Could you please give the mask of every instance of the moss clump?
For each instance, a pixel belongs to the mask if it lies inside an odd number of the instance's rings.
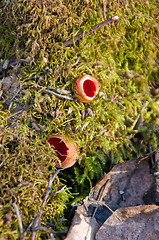
[[[25,228],[32,219],[35,211],[39,211],[47,185],[49,173],[53,170],[54,164],[48,161],[54,154],[53,150],[48,148],[47,155],[46,150],[45,139],[53,133],[60,133],[71,136],[79,147],[79,161],[70,169],[61,171],[58,178],[53,184],[52,188],[56,189],[61,183],[65,183],[75,197],[71,202],[76,202],[84,197],[89,192],[88,183],[90,188],[102,175],[106,171],[114,164],[130,158],[137,150],[132,143],[131,138],[139,131],[144,135],[144,143],[141,154],[145,153],[147,144],[149,140],[154,148],[158,146],[159,136],[158,118],[159,114],[158,82],[158,53],[157,4],[153,1],[128,1],[124,2],[120,1],[81,1],[35,1],[14,0],[16,1],[0,1],[0,55],[2,63],[14,54],[17,61],[23,57],[27,60],[18,68],[13,68],[1,73],[1,80],[12,74],[16,75],[21,84],[19,92],[10,98],[3,89],[0,105],[0,149],[1,153],[0,160],[1,198],[0,203],[1,207],[0,212],[2,237],[6,239],[17,239],[19,235],[17,219],[12,207],[12,203],[16,202],[22,214],[22,220]],[[70,91],[69,97],[75,98],[73,91],[75,79],[84,73],[90,74],[100,82],[100,94],[90,103],[74,102],[56,97],[41,91],[46,88],[54,91],[58,88]],[[60,193],[50,196],[45,210],[52,209],[44,218],[55,224],[56,228],[62,230],[66,227],[58,224],[71,193],[67,189]],[[104,27],[65,48],[56,49],[60,44],[106,19],[115,15],[121,17],[118,21]],[[138,120],[140,115],[144,121],[138,130],[133,130]],[[47,235],[39,231],[38,239],[47,239]],[[21,112],[13,117],[10,116],[16,113],[20,107]]]

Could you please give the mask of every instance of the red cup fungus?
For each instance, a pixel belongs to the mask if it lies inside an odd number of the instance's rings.
[[[95,97],[97,94],[99,90],[99,84],[98,82],[95,78],[91,76],[86,74],[86,75],[81,76],[76,80],[75,85],[75,94],[79,101],[86,103],[92,101]]]
[[[55,166],[58,168],[68,168],[70,167],[76,162],[77,158],[77,150],[76,145],[73,140],[72,140],[66,136],[58,135],[53,135],[46,139],[46,140],[52,147],[54,150],[57,157],[59,158],[60,162],[57,162]]]

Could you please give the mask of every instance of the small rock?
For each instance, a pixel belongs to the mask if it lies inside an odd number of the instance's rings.
[[[116,240],[123,239],[136,240],[134,239],[143,240],[155,240],[159,239],[159,206],[153,205],[145,205],[147,206],[139,205],[141,206],[137,206],[125,208],[121,208],[115,211],[115,213],[110,216],[101,227],[98,231],[96,235],[96,240]],[[120,221],[116,216],[116,215],[120,217]]]

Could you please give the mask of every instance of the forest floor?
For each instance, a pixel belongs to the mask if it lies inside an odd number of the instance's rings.
[[[23,0],[2,1],[0,3],[0,183],[0,239],[11,239],[64,239],[67,233],[71,219],[70,210],[83,201],[99,180],[115,166],[133,158],[139,158],[157,150],[159,139],[159,118],[158,41],[158,3],[150,0],[145,1],[93,0],[78,1],[62,0],[33,0],[29,1]],[[48,159],[57,159],[54,150],[46,144],[46,139],[53,134],[59,134],[63,136],[69,136],[76,144],[78,157],[76,162],[72,167],[58,171],[55,167],[56,162]],[[88,73],[99,81],[99,92],[92,102],[84,103],[76,98],[74,87],[76,79]],[[108,20],[108,24],[97,25]]]

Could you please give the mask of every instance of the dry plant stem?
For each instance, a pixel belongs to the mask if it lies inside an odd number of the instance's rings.
[[[36,236],[36,232],[37,230],[36,228],[38,227],[43,211],[48,198],[51,191],[51,186],[53,182],[60,170],[58,169],[59,170],[55,170],[57,171],[52,174],[54,175],[50,174],[49,179],[48,185],[46,189],[46,192],[44,197],[43,202],[41,206],[41,208],[39,214],[34,220],[33,226],[33,230],[31,238],[31,240],[34,240]]]
[[[158,147],[150,153],[149,154],[145,154],[145,156],[141,157],[138,158],[138,164],[143,160],[148,158],[149,156],[158,151],[159,151],[159,147]]]
[[[54,227],[54,224],[48,223],[50,222],[43,221],[45,224],[46,225],[50,227]]]
[[[15,202],[14,204],[13,202],[13,206],[15,210],[17,217],[20,231],[21,235],[23,234],[23,226],[20,214],[18,207]]]
[[[45,93],[48,93],[56,96],[60,98],[63,98],[68,100],[73,101],[75,102],[76,100],[70,97],[63,95],[60,94],[50,90],[46,89],[42,89],[42,90],[39,88],[35,87],[31,87],[31,89],[40,90]]]
[[[66,100],[75,101],[73,102],[77,101],[75,100],[70,97],[56,93],[50,90],[44,89],[43,88],[42,92],[49,93],[61,98],[68,99]]]
[[[91,33],[96,30],[106,25],[115,21],[119,19],[119,17],[118,16],[115,16],[111,17],[111,18],[100,23],[92,27],[90,30],[80,34],[69,40],[58,46],[55,46],[57,49],[62,47],[64,48],[76,41]]]

